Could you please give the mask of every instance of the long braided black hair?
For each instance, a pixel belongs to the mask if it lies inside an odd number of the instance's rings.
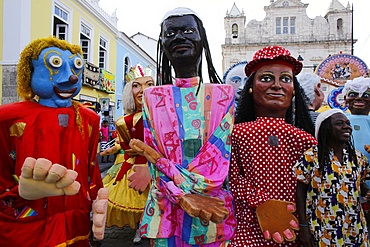
[[[296,77],[294,76],[293,82],[295,93],[294,105],[293,100],[287,111],[285,115],[285,121],[313,135],[314,135],[314,125],[311,119],[306,103],[306,98],[307,98]],[[252,86],[255,76],[255,71],[248,79],[242,91],[236,111],[235,124],[239,123],[248,122],[256,120],[256,115],[254,107],[253,95],[248,92]]]
[[[170,61],[166,55],[163,50],[163,46],[161,40],[161,36],[163,32],[163,22],[161,26],[161,31],[159,37],[157,45],[157,59],[156,63],[157,67],[157,85],[173,84],[172,69],[172,65]],[[196,16],[192,14],[197,24],[200,36],[202,41],[202,45],[205,56],[207,63],[208,72],[210,83],[222,84],[222,82],[214,67],[211,56],[207,37],[205,29],[201,20]],[[202,54],[200,60],[198,67],[198,73],[200,78],[200,82],[203,82],[202,67]]]
[[[318,156],[319,170],[321,174],[323,174],[325,167],[330,166],[331,162],[330,157],[329,155],[331,146],[330,147],[330,142],[333,138],[333,134],[331,121],[331,117],[329,117],[323,121],[319,129],[318,136]],[[352,161],[356,166],[356,168],[358,164],[356,152],[353,141],[352,136],[348,142],[347,142],[345,147],[348,152],[349,156],[349,161]]]

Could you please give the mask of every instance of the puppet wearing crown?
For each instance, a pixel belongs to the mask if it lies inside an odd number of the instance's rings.
[[[71,99],[81,91],[84,62],[80,47],[58,39],[50,37],[34,40],[21,52],[18,68],[18,94],[25,101],[0,106],[0,141],[2,147],[0,151],[0,224],[0,246],[87,246],[91,229],[90,214],[93,207],[93,230],[97,239],[102,239],[104,231],[107,190],[103,188],[98,165],[96,161],[96,154],[99,135],[99,118],[96,113]]]

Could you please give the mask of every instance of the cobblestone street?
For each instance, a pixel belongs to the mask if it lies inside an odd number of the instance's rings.
[[[139,244],[133,244],[132,240],[135,234],[135,230],[133,230],[129,227],[120,228],[116,227],[109,227],[111,228],[106,228],[105,232],[105,236],[103,240],[95,243],[97,244],[93,247],[148,247],[150,246],[149,241],[148,239],[142,239],[142,242]],[[104,178],[108,170],[113,164],[113,162],[104,163],[100,163],[101,159],[100,155],[98,155],[99,166],[101,173],[102,178]],[[114,160],[113,155],[111,155],[110,160]]]
[[[135,234],[135,230],[133,230],[128,227],[122,228],[112,227],[110,228],[106,228],[104,240],[101,241],[99,246],[102,247],[149,247],[149,240],[147,239],[142,239],[142,243],[138,244],[133,244],[132,240]]]

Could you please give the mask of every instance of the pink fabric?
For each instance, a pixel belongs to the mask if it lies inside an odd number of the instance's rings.
[[[150,238],[168,238],[175,236],[182,239],[183,243],[203,246],[215,246],[215,242],[220,243],[230,239],[233,235],[236,225],[233,209],[233,203],[231,193],[222,186],[228,174],[231,145],[231,135],[234,109],[233,90],[230,85],[202,84],[197,95],[198,78],[189,78],[187,79],[176,79],[176,86],[168,85],[146,89],[144,97],[144,109],[143,113],[145,130],[145,142],[165,156],[156,163],[150,165],[154,181],[151,188],[142,220],[141,232],[142,236]],[[192,218],[183,211],[178,204],[179,198],[185,193],[196,193],[218,197],[225,202],[225,206],[230,212],[229,217],[223,222],[219,224],[202,222],[197,218]],[[194,149],[194,157],[188,154],[186,148]],[[193,145],[188,143],[199,143]]]
[[[109,127],[102,126],[100,130],[100,131],[102,134],[102,136],[101,141],[105,142],[109,141]]]

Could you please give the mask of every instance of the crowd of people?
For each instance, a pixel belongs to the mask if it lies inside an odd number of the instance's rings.
[[[347,81],[343,90],[344,99],[349,109],[349,114],[335,108],[318,114],[324,98],[319,77],[312,73],[302,73],[302,63],[292,56],[289,50],[280,46],[263,47],[255,53],[252,59],[236,64],[243,69],[226,72],[223,82],[214,68],[205,29],[199,15],[191,9],[180,7],[167,12],[162,20],[159,38],[156,80],[137,65],[128,71],[123,93],[124,115],[119,117],[111,127],[106,120],[100,122],[97,114],[71,99],[81,90],[83,62],[81,48],[55,38],[40,39],[31,43],[21,55],[18,78],[18,91],[24,102],[0,106],[0,137],[3,147],[0,151],[2,177],[0,185],[0,245],[8,246],[87,246],[90,238],[103,239],[105,226],[131,227],[136,233],[132,243],[140,243],[142,238],[149,238],[152,247],[292,246],[369,246],[370,200],[370,168],[368,160],[370,156],[370,78],[360,77]],[[110,154],[115,154],[115,161],[105,177],[101,180],[96,153],[100,141],[102,162],[107,162]],[[205,57],[208,78],[204,76],[202,65]],[[37,232],[44,234],[36,239]]]

